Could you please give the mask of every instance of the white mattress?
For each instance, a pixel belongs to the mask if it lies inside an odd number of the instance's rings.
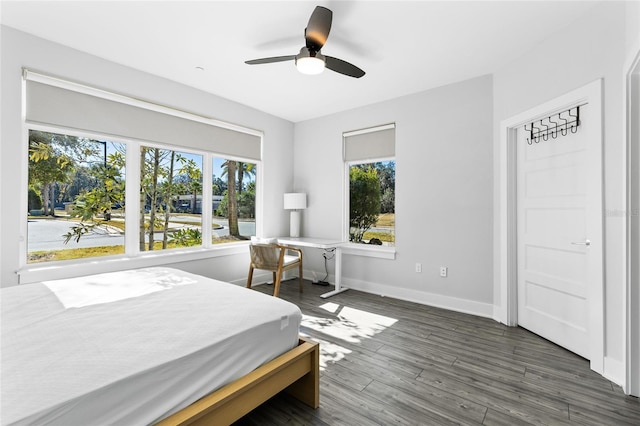
[[[148,268],[12,287],[2,290],[1,425],[140,425],[155,422],[184,407],[210,392],[240,377],[297,345],[301,313],[297,306],[277,298],[230,284],[169,268]]]

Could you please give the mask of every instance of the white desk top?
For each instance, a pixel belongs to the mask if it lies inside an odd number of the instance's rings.
[[[277,237],[278,243],[288,245],[303,247],[310,247],[323,249],[332,248],[343,245],[344,241],[321,238],[299,237]]]

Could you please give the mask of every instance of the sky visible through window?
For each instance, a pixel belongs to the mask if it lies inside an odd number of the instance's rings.
[[[215,156],[213,159],[213,177],[222,178],[223,169],[222,165],[227,160],[219,156]],[[180,155],[184,157],[188,160],[193,160],[196,164],[202,171],[202,162],[203,156],[200,154],[192,154],[181,150]],[[106,141],[107,151],[107,156],[108,156],[116,152],[116,146],[123,146],[123,144]],[[89,162],[99,163],[104,161],[103,155],[89,158]],[[98,144],[106,142],[102,140],[98,140]],[[249,177],[248,180],[253,181],[253,177]]]

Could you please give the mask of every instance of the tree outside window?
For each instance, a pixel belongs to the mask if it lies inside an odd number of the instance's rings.
[[[29,263],[36,262],[98,256],[124,253],[124,189],[125,181],[124,156],[125,148],[123,144],[107,141],[34,130],[29,130],[28,205],[29,220],[27,246]]]
[[[33,130],[29,131],[29,162],[27,263],[86,258],[125,253],[125,170],[126,144],[117,142]],[[139,159],[140,181],[127,183],[140,188],[140,198],[130,206],[139,210],[137,250],[141,252],[203,245],[202,214],[212,215],[211,243],[225,243],[249,239],[255,232],[255,212],[256,164],[213,157],[204,153],[193,153],[141,145]],[[213,158],[212,192],[214,201],[211,206],[203,205],[203,162],[205,158]]]
[[[253,163],[229,160],[222,158],[213,158],[214,177],[213,196],[221,196],[220,202],[214,210],[214,222],[226,219],[228,223],[228,232],[219,237],[223,239],[227,238],[241,240],[249,239],[255,235],[255,217],[256,181],[257,164]],[[220,170],[220,177],[216,179],[216,170]]]
[[[381,161],[377,162],[353,164],[349,166],[349,240],[354,243],[380,245],[395,245],[395,161]]]

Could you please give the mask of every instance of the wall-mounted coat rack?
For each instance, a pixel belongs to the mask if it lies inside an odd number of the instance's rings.
[[[538,143],[542,140],[547,141],[550,137],[555,139],[560,135],[565,136],[570,132],[576,134],[581,123],[580,118],[580,107],[586,104],[582,104],[571,108],[567,110],[539,120],[530,123],[529,125],[525,124],[524,128],[529,134],[526,141],[530,145],[534,143]]]

